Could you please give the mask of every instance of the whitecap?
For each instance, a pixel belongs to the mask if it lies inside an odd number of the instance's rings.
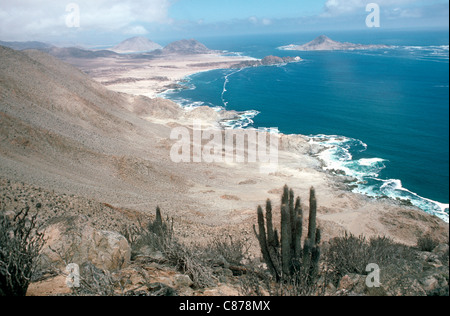
[[[317,135],[313,136],[309,136],[309,143],[323,147],[316,156],[324,162],[323,170],[327,170],[344,172],[347,175],[356,179],[355,186],[352,191],[375,198],[386,197],[397,200],[408,201],[413,205],[423,210],[440,218],[448,223],[449,221],[449,205],[425,198],[403,187],[402,181],[398,179],[380,179],[379,174],[386,168],[385,164],[387,160],[380,158],[362,158],[354,161],[351,152],[364,152],[367,148],[367,144],[359,140],[341,136],[331,135]]]

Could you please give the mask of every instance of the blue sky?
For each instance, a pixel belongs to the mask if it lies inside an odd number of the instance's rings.
[[[175,1],[170,10],[170,14],[172,18],[182,20],[188,20],[197,21],[202,19],[206,22],[216,22],[225,21],[233,19],[247,19],[253,16],[264,18],[294,18],[309,15],[319,14],[324,7],[324,2],[319,0],[228,0],[224,1],[202,0],[189,0],[187,1]]]
[[[367,29],[365,22],[367,16],[366,7],[367,3],[376,3],[380,6],[381,29],[412,29],[435,28],[448,29],[449,19],[449,0],[221,0],[61,0],[0,0],[0,40],[13,41],[35,40],[51,42],[56,44],[105,45],[115,43],[133,36],[145,36],[155,40],[240,34],[257,34],[285,32],[321,32],[345,30],[360,30]],[[79,25],[75,27],[68,27],[67,19],[76,12],[79,16]],[[66,11],[68,3],[78,7],[78,12]]]

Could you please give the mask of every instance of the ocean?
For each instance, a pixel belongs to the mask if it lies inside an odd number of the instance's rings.
[[[322,34],[317,33],[257,35],[198,39],[211,49],[228,51],[229,53],[260,58],[270,55],[285,56],[300,56],[304,61],[281,65],[233,70],[227,69],[198,73],[187,78],[185,83],[189,89],[166,92],[163,97],[171,99],[184,107],[208,106],[241,112],[241,120],[228,123],[230,128],[245,127],[276,127],[284,134],[300,134],[308,136],[311,142],[325,145],[328,149],[319,154],[328,169],[340,170],[358,179],[354,191],[371,196],[407,200],[427,212],[449,222],[449,31],[423,31],[415,32],[370,30],[361,32],[327,33],[329,37],[337,41],[365,44],[385,44],[393,47],[385,49],[354,51],[309,52],[279,50],[279,47],[290,44],[303,44]]]

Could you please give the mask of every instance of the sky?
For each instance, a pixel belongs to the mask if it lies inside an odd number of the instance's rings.
[[[366,17],[373,12],[366,11],[366,6],[370,3],[375,3],[379,7],[380,29],[412,29],[435,28],[448,29],[449,21],[449,0],[220,0],[58,0],[0,0],[0,40],[9,41],[27,41],[34,40],[55,43],[73,43],[89,45],[106,45],[116,43],[133,36],[145,36],[151,39],[160,40],[167,38],[193,38],[199,36],[217,36],[222,35],[275,33],[350,30],[367,29]]]

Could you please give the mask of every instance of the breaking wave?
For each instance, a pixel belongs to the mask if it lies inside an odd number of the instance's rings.
[[[448,223],[449,221],[449,205],[425,198],[403,187],[401,180],[395,179],[381,179],[379,176],[381,171],[386,168],[385,160],[381,158],[370,158],[354,159],[352,153],[359,153],[363,152],[367,149],[367,145],[361,141],[356,139],[341,136],[319,135],[309,136],[309,144],[319,145],[321,149],[317,155],[324,163],[323,169],[328,170],[354,178],[354,187],[353,192],[363,194],[372,197],[386,197],[407,202],[408,201],[413,205],[427,212],[440,218]]]
[[[177,89],[165,91],[157,96],[169,99],[177,104],[184,109],[188,111],[194,110],[196,108],[204,106],[208,106],[218,112],[225,110],[228,103],[225,99],[225,94],[227,91],[226,87],[229,82],[229,77],[241,71],[242,69],[237,70],[227,71],[224,74],[224,79],[223,90],[221,96],[223,106],[216,105],[208,102],[199,101],[195,101],[185,98],[177,97],[174,93]],[[231,129],[246,128],[254,124],[253,119],[261,112],[254,110],[249,110],[245,111],[236,111],[236,117],[220,121],[221,126],[226,129]],[[192,78],[189,76],[184,79],[183,83],[184,89],[194,90],[196,87],[192,82]]]

